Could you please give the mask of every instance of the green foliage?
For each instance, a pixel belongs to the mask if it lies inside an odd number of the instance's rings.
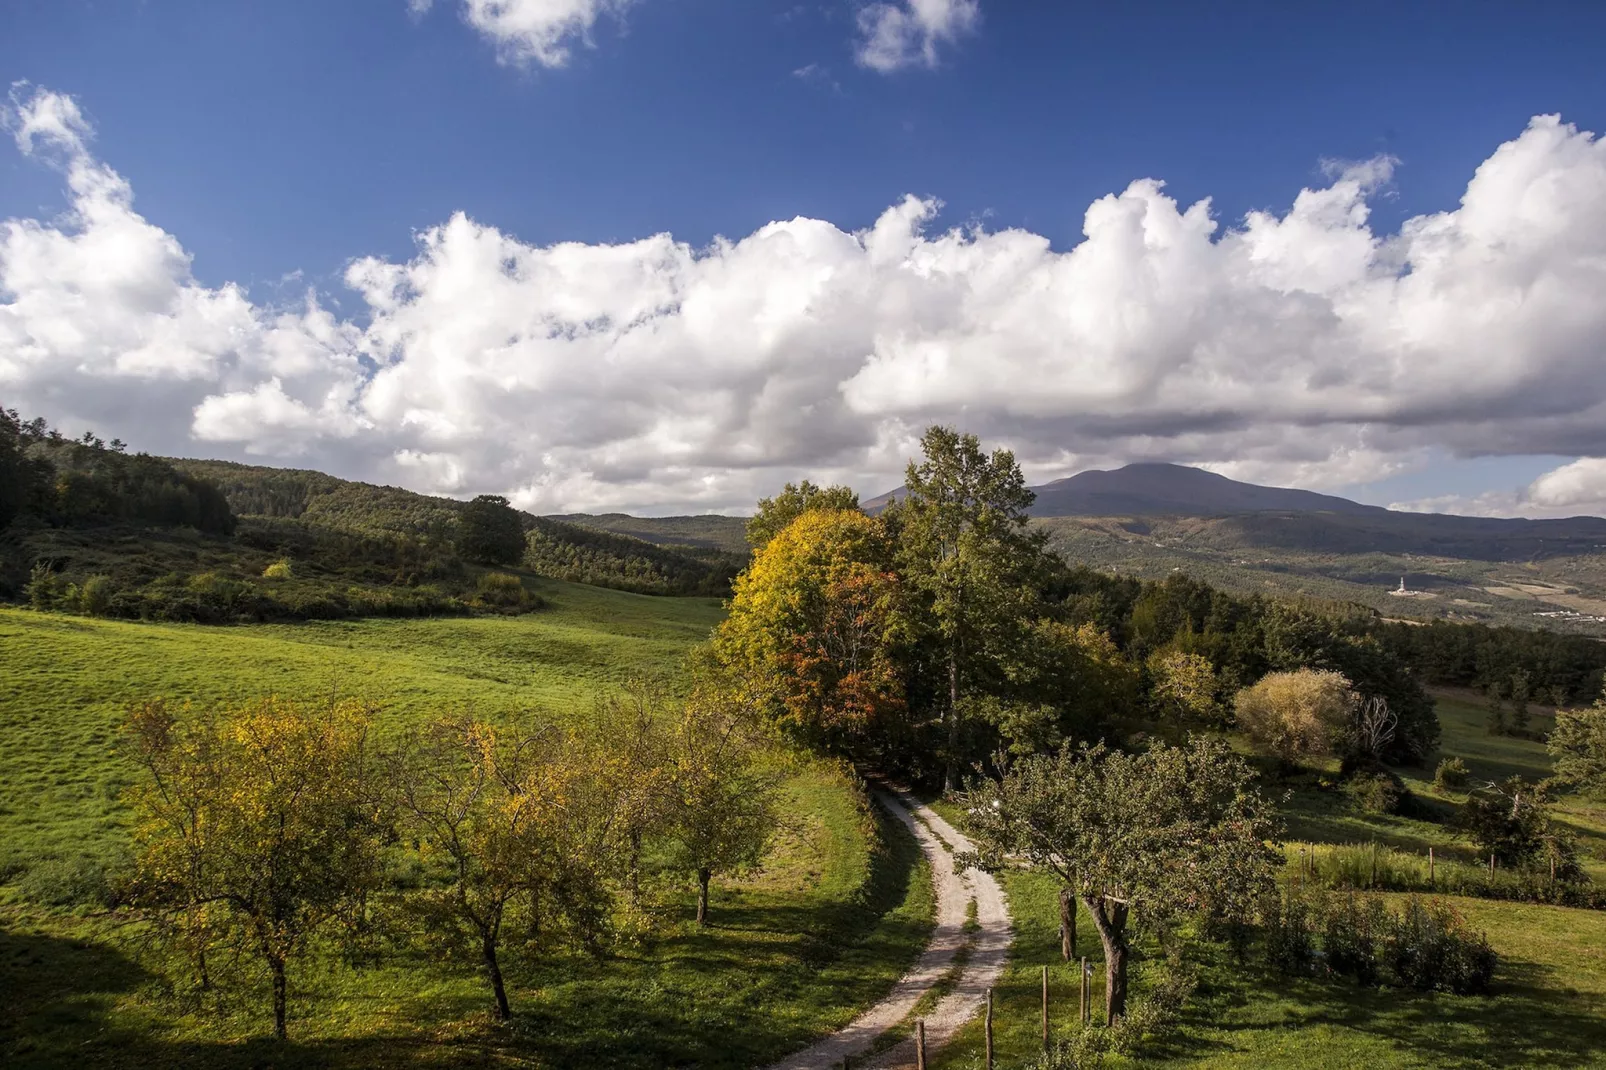
[[[513,509],[506,498],[498,495],[479,495],[463,508],[459,518],[456,544],[458,551],[466,560],[485,565],[510,565],[519,563],[523,557],[525,548],[524,524],[519,513]]]
[[[1580,876],[1575,837],[1552,819],[1544,787],[1512,776],[1500,784],[1490,783],[1470,794],[1458,817],[1458,823],[1484,854],[1494,856],[1498,863],[1507,867],[1548,869],[1557,879],[1572,880]]]
[[[233,531],[235,519],[222,492],[213,484],[182,472],[166,461],[143,454],[129,455],[120,441],[107,444],[88,432],[80,440],[68,440],[39,420],[24,423],[15,411],[0,412],[0,529],[23,514],[52,526],[79,526],[120,522],[186,527],[223,536]]]
[[[1408,896],[1400,912],[1391,911],[1378,899],[1361,902],[1353,894],[1336,901],[1288,889],[1266,907],[1264,946],[1268,962],[1285,974],[1309,973],[1318,961],[1331,973],[1348,976],[1365,986],[1382,982],[1406,988],[1466,995],[1488,992],[1499,959],[1484,935],[1472,932],[1460,914],[1443,900]],[[1322,938],[1320,960],[1317,954],[1317,934]]]
[[[530,592],[521,578],[512,574],[492,571],[484,573],[477,580],[474,604],[481,608],[493,609],[504,612],[524,612],[543,604],[540,598]]]
[[[756,733],[748,711],[719,686],[704,682],[684,706],[666,741],[667,773],[664,819],[679,867],[698,882],[697,925],[707,924],[711,877],[741,873],[760,863],[777,827],[776,775],[762,766],[762,738]]]
[[[1212,924],[1245,923],[1269,890],[1282,856],[1265,845],[1277,832],[1271,808],[1259,791],[1250,768],[1220,742],[1196,738],[1183,747],[1156,746],[1137,756],[1108,751],[1102,746],[1063,749],[1057,756],[1032,756],[1013,763],[999,782],[983,781],[960,797],[977,850],[960,858],[961,864],[999,871],[1019,859],[1048,870],[1082,899],[1105,945],[1108,1018],[1117,1019],[1125,1010],[1129,918],[1136,917],[1148,931],[1169,931],[1191,916]]]
[[[1442,901],[1411,896],[1398,917],[1391,917],[1384,943],[1382,956],[1392,974],[1403,986],[1428,991],[1445,991],[1463,995],[1488,992],[1499,959],[1484,935],[1471,933],[1462,917],[1450,906]]]
[[[916,678],[941,681],[925,702],[942,713],[946,738],[937,746],[944,765],[944,786],[956,787],[959,764],[966,760],[963,696],[1008,696],[1003,686],[1010,666],[1030,661],[1022,648],[1039,608],[1041,583],[1048,566],[1041,539],[1028,532],[1026,511],[1034,499],[1011,452],[1002,449],[985,456],[976,437],[933,425],[922,438],[923,459],[907,465],[904,497],[882,513],[886,523],[896,533],[900,574],[910,593],[915,623],[923,631],[929,653]]]
[[[287,558],[281,558],[272,562],[265,567],[262,573],[263,578],[267,579],[280,580],[290,579],[294,577],[294,572],[291,561]]]
[[[1554,728],[1548,736],[1546,745],[1555,762],[1555,778],[1558,783],[1595,794],[1606,794],[1606,696],[1587,709],[1573,710],[1557,709]]]
[[[651,594],[716,596],[727,593],[746,558],[720,549],[659,545],[628,535],[584,528],[546,518],[533,518],[523,562],[533,571],[553,578]]]
[[[1344,791],[1358,809],[1364,813],[1385,815],[1398,813],[1408,794],[1400,778],[1386,770],[1361,771],[1349,778],[1344,785]]]
[[[1464,761],[1460,757],[1450,756],[1441,760],[1435,770],[1434,785],[1439,792],[1459,791],[1468,784],[1469,771]]]
[[[831,511],[857,511],[860,507],[857,493],[845,486],[820,487],[805,479],[798,485],[788,483],[776,497],[760,499],[754,516],[747,521],[745,532],[748,542],[755,548],[761,548],[805,512],[816,509]]]
[[[1209,659],[1201,655],[1174,650],[1158,652],[1147,659],[1146,666],[1150,679],[1150,693],[1157,716],[1164,720],[1191,723],[1210,724],[1219,721],[1221,712],[1217,699],[1217,683],[1213,667]]]

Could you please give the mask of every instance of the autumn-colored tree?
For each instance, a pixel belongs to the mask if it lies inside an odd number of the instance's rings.
[[[501,966],[502,951],[511,923],[519,923],[525,942],[533,942],[555,921],[593,945],[606,918],[608,900],[604,868],[613,811],[583,745],[566,733],[538,725],[448,718],[408,737],[391,757],[403,828],[415,844],[432,878],[407,904],[423,916],[427,934],[474,956],[485,969],[500,1020],[512,1015]]]
[[[1210,722],[1216,720],[1220,712],[1216,697],[1217,679],[1210,660],[1198,654],[1171,650],[1156,653],[1147,660],[1151,697],[1157,712],[1163,719],[1184,722]]]
[[[756,513],[746,524],[745,532],[748,542],[758,549],[762,549],[767,543],[799,517],[811,510],[841,511],[845,510],[858,511],[860,507],[857,493],[845,486],[820,487],[805,479],[796,485],[788,483],[776,497],[759,499]]]
[[[961,795],[977,850],[961,857],[961,863],[995,871],[1023,860],[1054,873],[1087,907],[1105,947],[1107,1020],[1125,1014],[1130,923],[1135,916],[1150,931],[1172,928],[1186,916],[1247,923],[1264,895],[1275,887],[1273,875],[1282,855],[1267,844],[1276,833],[1271,804],[1257,791],[1253,771],[1222,742],[1196,739],[1181,747],[1157,746],[1135,756],[1108,751],[1102,746],[1063,749],[1057,756],[1035,755],[1013,764],[998,781],[987,781]]]
[[[694,875],[698,889],[696,920],[699,926],[707,925],[710,881],[715,876],[744,870],[760,863],[777,824],[776,776],[763,765],[763,740],[735,691],[720,681],[703,677],[672,728],[667,750],[668,776],[666,827],[679,868]]]
[[[1236,723],[1258,750],[1288,763],[1330,753],[1334,743],[1350,728],[1356,697],[1344,675],[1330,670],[1302,669],[1268,674],[1257,683],[1240,691],[1235,700]]]
[[[840,752],[852,750],[871,727],[901,715],[905,707],[900,649],[904,642],[903,589],[892,569],[892,549],[879,522],[855,510],[811,509],[801,514],[766,543],[736,583],[729,614],[716,633],[714,648],[719,661],[738,681],[757,711],[792,737],[810,745]]]
[[[353,700],[310,704],[271,698],[239,707],[174,710],[159,699],[133,708],[128,725],[132,753],[146,775],[129,790],[137,865],[135,900],[186,946],[204,985],[211,984],[208,960],[219,949],[258,960],[271,979],[275,1035],[287,1036],[288,968],[314,934],[332,922],[356,920],[366,894],[377,885],[382,818],[368,733],[372,709]]]

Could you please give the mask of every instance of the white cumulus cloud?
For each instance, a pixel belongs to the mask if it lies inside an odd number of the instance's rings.
[[[621,16],[632,0],[461,0],[461,15],[468,24],[496,46],[500,59],[515,64],[535,63],[548,68],[562,67],[570,60],[575,42],[590,46],[592,29],[603,15]],[[427,12],[433,5],[433,0],[409,0],[409,8],[415,16]]]
[[[740,509],[788,478],[847,480],[870,494],[894,485],[923,425],[949,421],[1014,448],[1037,480],[1135,459],[1203,464],[1239,478],[1323,488],[1378,479],[1442,455],[1549,454],[1584,457],[1510,499],[1509,510],[1600,511],[1606,491],[1606,259],[1606,143],[1551,116],[1537,117],[1476,168],[1458,205],[1382,233],[1372,229],[1367,199],[1395,177],[1387,158],[1335,168],[1322,186],[1296,192],[1288,208],[1224,223],[1206,202],[1179,204],[1158,180],[1140,179],[1086,207],[1082,241],[1065,250],[1024,229],[938,228],[938,203],[906,197],[863,231],[800,217],[697,248],[663,233],[620,244],[532,244],[462,213],[421,231],[409,258],[355,257],[344,274],[357,306],[342,314],[314,291],[290,307],[257,303],[239,287],[200,285],[180,240],[138,215],[127,182],[90,151],[91,125],[68,96],[19,87],[3,119],[23,153],[62,169],[69,209],[55,220],[13,219],[0,224],[0,398],[26,411],[159,451],[278,460],[442,493],[506,492],[533,509]]]
[[[855,56],[862,66],[884,74],[912,67],[935,68],[939,63],[938,45],[951,45],[976,29],[980,21],[979,0],[896,0],[892,2],[874,2],[861,7],[857,16],[858,39],[855,44]]]

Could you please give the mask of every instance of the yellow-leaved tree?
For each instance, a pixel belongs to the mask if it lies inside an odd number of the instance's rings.
[[[892,566],[892,547],[880,523],[856,510],[814,509],[806,510],[770,538],[737,581],[728,617],[715,634],[714,649],[719,662],[759,713],[796,741],[839,753],[848,752],[877,725],[887,737],[885,722],[901,717],[906,708],[898,651],[906,636],[901,586]]]
[[[449,953],[467,955],[484,969],[499,1020],[508,1020],[512,1013],[502,966],[503,949],[514,929],[522,946],[531,947],[550,937],[573,939],[595,950],[611,906],[606,877],[618,809],[610,791],[615,779],[599,774],[599,752],[574,735],[549,726],[512,720],[499,723],[463,717],[442,719],[406,737],[390,758],[402,829],[420,854],[427,879],[406,905],[422,919],[425,936]]]
[[[288,968],[316,933],[334,923],[360,921],[365,895],[377,885],[383,817],[368,734],[373,710],[356,700],[307,703],[269,698],[242,706],[173,709],[161,699],[136,706],[129,716],[130,749],[146,775],[128,790],[133,812],[136,873],[131,899],[188,953],[203,988],[215,982],[208,963],[217,957],[255,959],[271,982],[275,1035],[287,1036]]]

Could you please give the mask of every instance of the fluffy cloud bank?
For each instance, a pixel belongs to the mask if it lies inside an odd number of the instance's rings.
[[[137,214],[127,182],[92,153],[90,126],[69,96],[18,89],[3,121],[22,153],[62,169],[71,206],[63,218],[0,223],[0,396],[9,405],[161,451],[254,457],[446,493],[505,491],[537,510],[740,508],[789,477],[845,479],[871,493],[893,484],[922,425],[947,420],[1014,447],[1036,478],[1137,458],[1203,463],[1237,477],[1322,487],[1382,477],[1440,449],[1459,454],[1556,453],[1587,458],[1538,480],[1520,505],[1527,511],[1591,512],[1606,496],[1606,332],[1606,143],[1551,117],[1538,117],[1477,168],[1457,209],[1410,220],[1392,235],[1369,229],[1367,199],[1392,173],[1389,159],[1348,168],[1280,214],[1256,213],[1224,229],[1205,202],[1180,206],[1156,180],[1142,180],[1087,207],[1083,241],[1063,252],[1026,230],[933,229],[936,204],[908,197],[860,233],[801,217],[697,250],[664,234],[625,244],[533,246],[461,214],[422,232],[411,260],[354,259],[344,279],[366,307],[358,318],[336,316],[312,292],[296,307],[264,307],[237,287],[198,284],[181,243]]]

